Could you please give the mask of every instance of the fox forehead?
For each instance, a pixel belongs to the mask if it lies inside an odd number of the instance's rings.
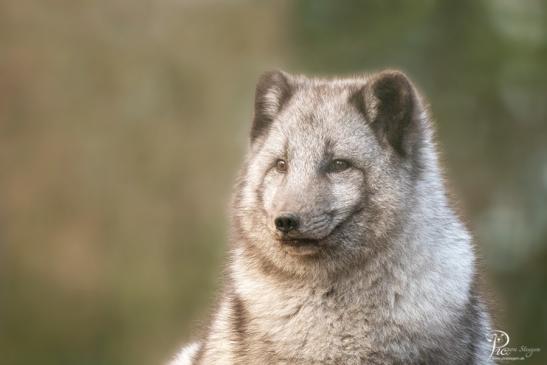
[[[325,156],[327,152],[333,157],[358,158],[375,151],[375,138],[364,117],[350,102],[351,92],[346,88],[330,89],[326,91],[322,88],[310,87],[298,92],[279,114],[273,123],[266,145],[274,152],[288,156],[304,154],[308,155]]]

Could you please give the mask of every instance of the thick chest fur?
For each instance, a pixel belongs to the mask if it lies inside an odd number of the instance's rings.
[[[251,348],[258,348],[260,353],[267,354],[269,361],[274,360],[281,362],[309,364],[345,363],[349,364],[353,363],[360,364],[362,358],[370,356],[376,340],[373,329],[382,321],[376,314],[377,308],[373,305],[355,302],[348,302],[335,294],[336,289],[332,288],[321,292],[311,292],[306,296],[295,298],[285,308],[281,309],[274,315],[258,316],[249,320],[248,333],[248,340]]]
[[[253,295],[244,290],[238,300],[246,308],[239,323],[244,323],[244,335],[241,353],[246,355],[248,363],[265,363],[332,364],[395,363],[403,357],[409,362],[419,354],[413,352],[420,335],[409,323],[402,323],[404,318],[396,319],[398,308],[403,303],[397,302],[398,294],[394,290],[362,280],[351,281],[312,288],[307,287],[295,288],[278,287],[274,290],[260,289],[260,284],[250,282],[247,289],[251,291],[260,290]]]
[[[259,275],[247,265],[233,265],[232,291],[225,296],[197,364],[324,364],[380,364],[384,365],[415,364],[491,364],[484,335],[488,332],[488,318],[470,290],[470,277],[455,270],[433,270],[401,271],[385,269],[386,265],[379,265],[373,270],[354,273],[347,278],[310,285],[309,281],[294,281],[284,282]]]
[[[231,322],[230,341],[235,344],[233,351],[235,363],[256,364],[432,364],[469,364],[468,357],[473,350],[470,346],[469,329],[465,323],[479,323],[475,313],[467,310],[469,282],[467,277],[456,280],[460,286],[454,286],[444,280],[445,274],[427,271],[408,279],[409,275],[381,269],[353,274],[350,278],[314,285],[295,282],[283,283],[265,278],[246,270],[243,265],[234,267],[235,291],[227,298],[231,303],[225,317]]]

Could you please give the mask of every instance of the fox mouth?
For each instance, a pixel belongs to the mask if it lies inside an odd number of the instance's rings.
[[[322,249],[321,240],[315,239],[308,239],[300,238],[302,239],[288,238],[282,238],[277,241],[280,243],[282,249],[288,254],[292,256],[312,256],[316,254]]]
[[[320,246],[320,240],[318,239],[305,239],[287,238],[283,238],[279,240],[281,244],[293,247],[314,246]]]

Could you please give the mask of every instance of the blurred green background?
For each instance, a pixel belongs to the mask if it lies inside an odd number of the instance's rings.
[[[525,364],[547,364],[547,26],[547,2],[539,0],[381,1],[324,1],[103,0],[90,2],[67,0],[0,0],[0,364],[133,364],[161,364],[184,342],[190,340],[205,319],[218,287],[227,234],[227,207],[235,174],[246,148],[256,78],[262,71],[273,68],[319,75],[350,74],[390,67],[403,68],[428,97],[435,118],[448,179],[474,235],[496,314],[497,327],[510,333],[511,344],[543,348]]]

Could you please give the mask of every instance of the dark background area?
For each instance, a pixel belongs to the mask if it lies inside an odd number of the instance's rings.
[[[541,347],[542,351],[522,363],[539,365],[547,363],[547,28],[547,2],[539,0],[381,1],[255,1],[125,0],[82,2],[63,0],[0,0],[0,364],[18,364],[157,364],[165,361],[200,328],[214,299],[226,247],[228,202],[235,174],[245,152],[256,78],[263,71],[278,67],[290,72],[323,75],[348,75],[387,68],[399,68],[407,72],[430,101],[449,185],[474,236],[496,317],[496,328],[509,332],[512,346]]]

